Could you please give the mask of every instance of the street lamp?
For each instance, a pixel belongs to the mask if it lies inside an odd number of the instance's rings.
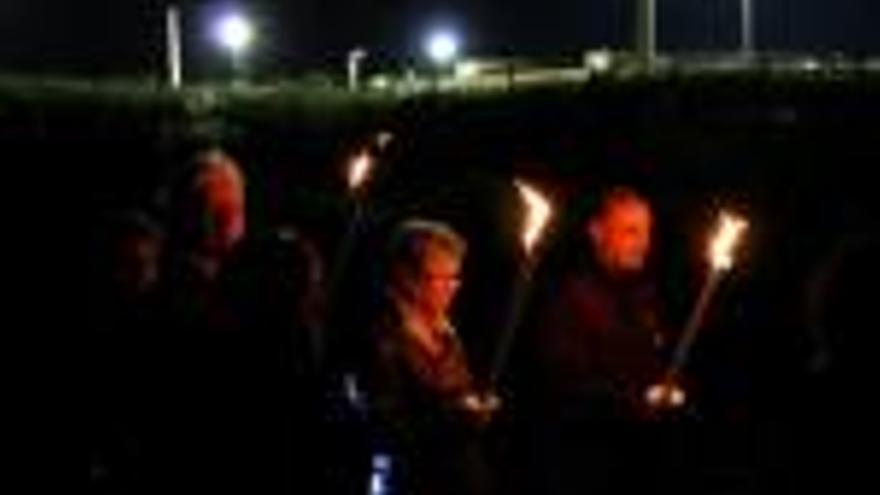
[[[656,62],[657,46],[657,0],[637,0],[636,9],[636,52],[642,64],[648,71],[652,71]]]
[[[180,89],[182,82],[182,73],[183,69],[182,60],[182,46],[181,17],[180,10],[176,5],[171,5],[166,8],[166,55],[169,84],[172,89],[176,90]]]
[[[361,68],[363,61],[367,56],[367,51],[362,48],[356,48],[348,52],[347,64],[348,74],[348,86],[350,91],[354,92],[358,90],[360,86]]]
[[[254,30],[252,24],[242,13],[233,12],[225,15],[218,20],[214,28],[214,37],[217,43],[230,52],[233,70],[234,72],[240,70],[241,59],[242,53],[252,44],[254,37]]]
[[[460,40],[452,31],[435,31],[428,36],[425,45],[425,50],[429,58],[438,66],[445,66],[451,63],[458,55],[460,48]]]
[[[440,86],[441,72],[446,69],[452,66],[459,53],[460,47],[460,41],[457,35],[451,31],[445,30],[438,30],[433,32],[426,38],[424,48],[427,56],[433,64],[433,91],[440,91]]]
[[[741,23],[740,30],[740,34],[741,52],[744,57],[750,57],[754,55],[755,49],[754,11],[753,0],[740,0],[740,19]]]

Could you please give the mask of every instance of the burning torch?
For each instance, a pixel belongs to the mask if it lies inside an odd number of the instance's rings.
[[[525,216],[520,238],[522,253],[522,260],[519,264],[519,274],[515,282],[510,309],[500,339],[491,371],[489,383],[494,387],[506,367],[509,357],[517,328],[520,322],[524,306],[529,294],[533,272],[536,265],[536,250],[553,213],[552,206],[548,199],[532,186],[522,180],[515,180],[514,184],[525,209]]]
[[[366,216],[367,187],[374,171],[377,161],[377,152],[384,150],[393,139],[393,135],[389,132],[384,131],[377,134],[370,144],[352,156],[349,160],[346,172],[346,181],[348,192],[348,197],[351,202],[353,211],[334,257],[331,271],[329,289],[332,297],[335,293],[338,285],[353,251],[357,236]]]
[[[716,290],[723,278],[734,266],[734,252],[748,227],[748,222],[743,218],[729,212],[722,211],[719,216],[718,225],[708,247],[707,256],[710,266],[710,271],[703,285],[672,358],[671,362],[661,383],[652,386],[646,391],[645,398],[649,405],[656,408],[677,408],[685,404],[686,399],[684,390],[676,384],[676,380],[687,359],[699,331],[704,321],[706,312]]]

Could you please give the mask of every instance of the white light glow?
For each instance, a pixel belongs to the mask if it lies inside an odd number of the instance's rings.
[[[590,69],[600,73],[608,71],[611,67],[612,61],[612,54],[606,50],[600,50],[598,51],[594,51],[587,54],[587,63]]]
[[[254,36],[253,26],[245,17],[240,14],[233,13],[221,18],[218,22],[215,29],[215,37],[220,44],[231,51],[237,53],[246,49],[252,43]]]
[[[452,61],[458,54],[460,47],[460,42],[458,38],[454,33],[446,31],[439,31],[431,34],[427,40],[425,48],[428,55],[435,63],[442,64],[446,64]]]

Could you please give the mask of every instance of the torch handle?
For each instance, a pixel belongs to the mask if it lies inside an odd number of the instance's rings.
[[[671,363],[667,372],[667,379],[674,379],[678,374],[686,363],[691,349],[696,339],[698,333],[704,321],[706,312],[713,296],[722,278],[723,273],[716,270],[712,270],[702,287],[696,303],[690,315],[683,333],[675,349]]]
[[[511,303],[496,349],[489,377],[489,384],[490,390],[494,388],[507,366],[515,339],[517,328],[521,321],[523,309],[531,291],[532,267],[529,263],[522,265],[514,286]]]
[[[331,303],[336,303],[334,299],[338,294],[339,286],[352,254],[357,240],[358,234],[365,217],[365,207],[359,199],[355,198],[353,205],[354,210],[352,215],[346,226],[345,232],[340,242],[334,255],[329,278],[328,291],[328,296]]]

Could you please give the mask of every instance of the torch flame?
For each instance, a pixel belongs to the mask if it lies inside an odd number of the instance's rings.
[[[711,243],[709,253],[709,258],[713,269],[720,271],[730,270],[734,263],[733,252],[741,239],[742,235],[748,227],[748,222],[743,218],[727,212],[722,212],[720,216],[718,230]]]
[[[533,249],[547,224],[552,213],[552,209],[549,201],[535,189],[523,181],[517,180],[515,184],[527,209],[527,215],[521,239],[526,253],[530,253]]]
[[[354,157],[351,162],[349,167],[348,184],[350,190],[355,191],[361,187],[368,178],[373,165],[373,158],[366,152],[362,152]]]

